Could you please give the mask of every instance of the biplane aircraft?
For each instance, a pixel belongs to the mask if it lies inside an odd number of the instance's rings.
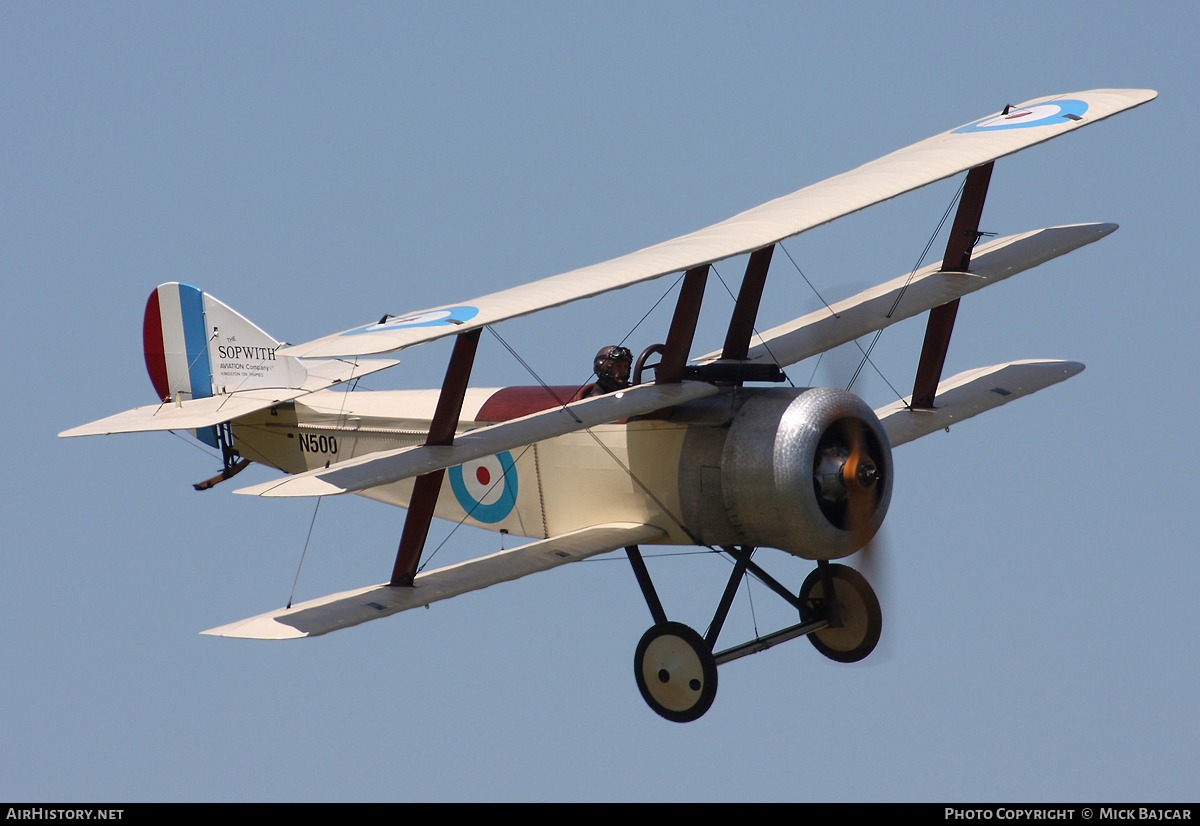
[[[394,316],[307,343],[285,346],[214,297],[183,283],[162,284],[151,293],[144,315],[144,357],[159,402],[67,431],[62,436],[184,429],[223,453],[223,471],[197,488],[210,487],[256,461],[290,475],[236,492],[267,498],[354,493],[408,510],[389,581],[293,605],[202,633],[228,637],[282,639],[320,635],[599,554],[624,549],[654,620],[635,651],[635,679],[646,702],[662,717],[683,723],[701,717],[715,698],[719,665],[801,635],[833,661],[854,662],[872,653],[883,622],[877,597],[861,573],[836,561],[866,546],[881,526],[893,492],[892,448],[1070,378],[1084,365],[1056,360],[1013,361],[940,378],[959,300],[963,296],[1105,237],[1118,227],[1105,223],[1057,226],[981,241],[979,221],[995,160],[1153,100],[1154,90],[1099,90],[1042,98],[992,114],[697,231],[612,260],[474,299]],[[759,304],[775,245],[788,237],[963,171],[965,179],[943,260],[761,333],[755,330]],[[634,359],[619,346],[600,352],[596,385],[470,388],[469,377],[483,327],[680,272],[682,284],[666,339]],[[911,396],[876,410],[845,389],[778,387],[788,366],[927,311],[930,317]],[[708,546],[732,557],[733,570],[705,635],[667,618],[638,548],[648,544]],[[348,382],[398,363],[375,357],[448,336],[456,337],[442,389],[341,393]],[[750,573],[798,610],[799,624],[722,651],[715,644],[740,582]],[[437,570],[418,572],[428,529],[434,516],[535,540],[528,544]],[[709,265],[748,252],[748,264],[722,349],[689,359]],[[764,571],[755,549],[775,549],[816,562],[797,594]]]

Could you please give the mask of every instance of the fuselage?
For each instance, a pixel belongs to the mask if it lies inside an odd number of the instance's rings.
[[[530,538],[547,538],[610,522],[650,524],[665,532],[662,544],[749,545],[777,547],[808,558],[835,558],[851,552],[849,533],[824,515],[813,480],[817,451],[824,450],[830,428],[855,416],[877,419],[856,396],[826,389],[729,387],[714,395],[642,418],[592,427],[447,469],[434,513],[438,518]],[[377,452],[424,444],[437,403],[439,390],[352,392],[324,391],[235,420],[231,425],[237,451],[245,458],[291,473],[309,471]],[[516,387],[471,389],[466,392],[457,433],[553,408],[579,393],[575,388]],[[408,508],[415,482],[411,478],[362,490],[361,496]],[[891,491],[888,483],[876,522],[881,521]]]
[[[601,522],[630,521],[658,525],[668,532],[667,542],[689,544],[693,542],[681,528],[677,467],[688,425],[671,421],[651,420],[604,425],[471,462],[447,471],[435,513],[440,518],[530,538],[548,538]],[[232,422],[236,448],[243,457],[295,474],[376,452],[424,444],[437,402],[437,389],[347,393],[323,391]],[[541,388],[472,388],[465,396],[458,433],[555,406],[558,402]],[[409,504],[414,480],[408,479],[362,492],[369,498],[404,508]],[[569,399],[573,389],[557,388]]]

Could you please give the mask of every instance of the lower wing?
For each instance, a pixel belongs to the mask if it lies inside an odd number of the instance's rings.
[[[628,546],[651,541],[665,535],[664,531],[654,526],[634,523],[607,523],[525,545],[491,555],[417,575],[411,587],[382,584],[326,596],[202,632],[206,635],[258,639],[287,639],[316,636],[518,578]]]

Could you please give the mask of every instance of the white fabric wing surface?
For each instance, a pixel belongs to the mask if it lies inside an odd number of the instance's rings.
[[[258,639],[286,639],[316,636],[542,571],[628,546],[651,541],[666,534],[661,528],[635,523],[607,523],[417,575],[412,587],[398,587],[382,584],[331,595],[202,632],[206,635]]]
[[[875,411],[893,448],[1071,378],[1084,370],[1084,365],[1077,362],[1054,360],[1021,360],[963,372],[941,382],[936,393],[936,408],[932,410],[908,409],[911,397],[890,404]]]
[[[1151,90],[1102,89],[1037,99],[925,140],[850,171],[802,189],[695,232],[604,262],[468,301],[422,311],[293,346],[280,351],[289,356],[361,356],[388,352],[585,298],[758,249],[904,193],[1059,136],[1154,99],[1158,94]]]
[[[993,240],[975,248],[968,273],[942,272],[940,262],[906,276],[902,276],[837,303],[756,335],[757,345],[750,348],[747,358],[752,362],[790,365],[929,310],[1103,238],[1117,229],[1118,225],[1111,223],[1095,223],[1046,228]],[[722,353],[715,351],[697,359],[702,363],[718,360]]]

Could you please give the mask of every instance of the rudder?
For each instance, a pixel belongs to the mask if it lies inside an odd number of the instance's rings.
[[[160,401],[196,399],[250,388],[271,387],[297,388],[303,385],[307,372],[297,359],[277,355],[278,341],[228,306],[193,286],[171,281],[158,287],[148,297],[143,324],[143,337],[146,368]],[[197,437],[209,444],[216,439],[206,432],[198,431]]]

